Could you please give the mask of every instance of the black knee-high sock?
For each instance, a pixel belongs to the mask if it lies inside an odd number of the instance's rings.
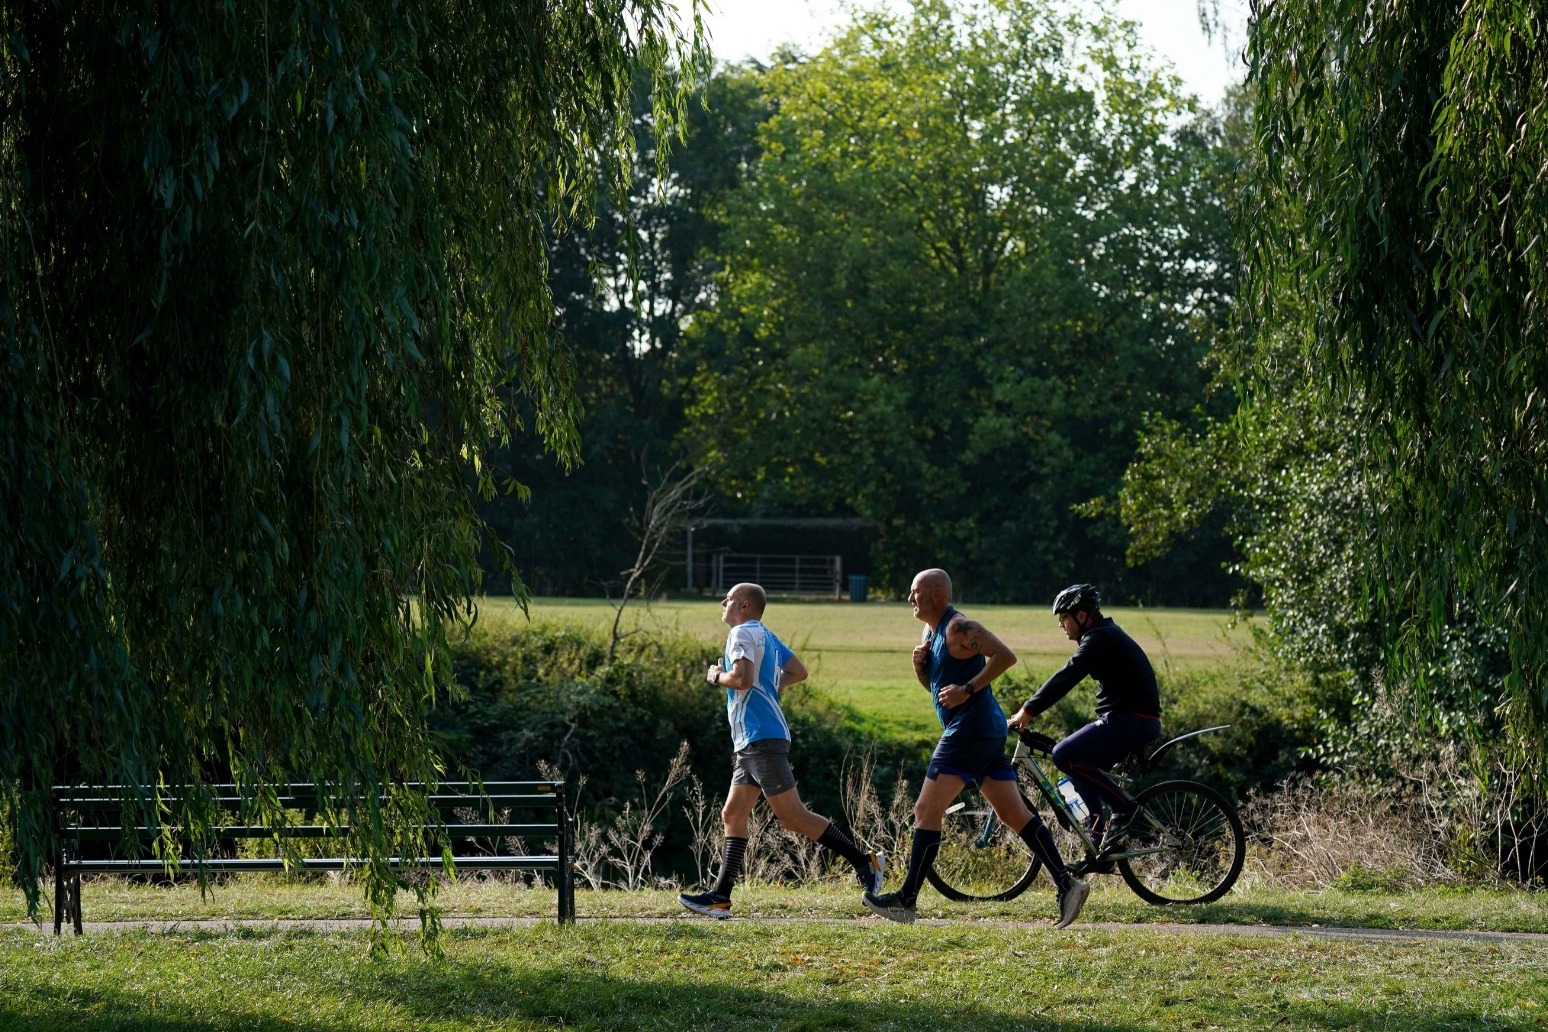
[[[869,858],[859,847],[850,834],[830,821],[816,842],[850,862],[857,872],[864,874],[869,868],[870,863]]]
[[[717,895],[729,898],[740,874],[748,839],[728,836],[724,839],[722,861],[717,881],[711,891]]]
[[[915,901],[929,869],[938,851],[942,833],[938,830],[929,830],[916,828],[913,835],[906,877],[898,892],[899,897],[905,902],[911,904]]]
[[[1020,838],[1043,864],[1056,885],[1062,884],[1067,875],[1067,868],[1057,849],[1051,833],[1039,817],[1034,814],[1020,832]]]

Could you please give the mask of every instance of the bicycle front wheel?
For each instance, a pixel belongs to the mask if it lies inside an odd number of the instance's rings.
[[[966,788],[944,817],[940,847],[932,866],[926,873],[929,881],[944,897],[961,902],[1010,900],[1021,894],[1034,880],[1040,865],[1015,833],[1009,831],[976,788]]]
[[[1175,781],[1153,785],[1137,795],[1139,810],[1118,850],[1117,867],[1126,884],[1142,899],[1156,905],[1211,902],[1223,896],[1238,879],[1245,857],[1245,834],[1233,805],[1211,787],[1191,782]]]

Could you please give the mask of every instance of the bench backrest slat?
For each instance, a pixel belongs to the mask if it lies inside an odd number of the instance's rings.
[[[552,871],[557,875],[560,923],[574,921],[574,884],[571,837],[562,781],[519,781],[515,782],[442,783],[427,797],[440,819],[429,832],[446,838],[455,867],[471,870]],[[156,873],[167,869],[163,861],[152,856],[120,858],[112,856],[114,844],[150,843],[164,834],[181,835],[176,824],[159,826],[125,819],[141,815],[146,804],[175,805],[185,797],[174,790],[153,794],[144,786],[108,785],[59,785],[51,790],[58,850],[55,860],[55,931],[58,935],[65,915],[71,916],[77,934],[81,933],[80,880],[82,873]],[[256,799],[240,792],[235,784],[217,784],[193,797],[214,803],[236,821],[208,829],[215,840],[269,838],[329,840],[348,836],[350,829],[318,813],[321,796],[314,784],[270,786],[270,798],[289,810],[323,820],[273,825],[253,821],[247,812]],[[364,861],[354,857],[232,857],[189,855],[179,865],[212,872],[300,870],[337,871],[361,867]],[[552,842],[552,854],[500,855],[471,842],[490,839],[527,841]],[[444,857],[389,858],[394,868],[443,868]],[[80,847],[87,842],[110,856],[79,857]],[[328,800],[336,809],[349,801],[335,796]]]

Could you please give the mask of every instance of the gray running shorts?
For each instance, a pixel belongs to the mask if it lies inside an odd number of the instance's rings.
[[[731,785],[755,784],[761,789],[765,797],[771,797],[793,789],[796,785],[795,775],[789,761],[790,741],[785,739],[765,739],[756,741],[736,752]]]

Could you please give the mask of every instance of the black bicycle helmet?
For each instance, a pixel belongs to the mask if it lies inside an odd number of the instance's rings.
[[[1100,611],[1100,595],[1095,586],[1088,583],[1082,583],[1070,586],[1058,593],[1054,601],[1052,611],[1054,616],[1078,610]]]

